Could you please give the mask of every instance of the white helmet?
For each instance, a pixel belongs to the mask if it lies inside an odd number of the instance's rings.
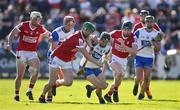
[[[32,11],[30,15],[31,18],[35,18],[39,17],[42,18],[42,16],[40,12],[36,11]]]

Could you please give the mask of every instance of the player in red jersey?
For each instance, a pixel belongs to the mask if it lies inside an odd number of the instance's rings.
[[[137,29],[142,28],[143,28],[145,24],[145,17],[150,14],[149,11],[145,10],[141,10],[140,13],[141,18],[141,22],[135,24],[133,30],[133,34]],[[160,32],[161,32],[161,30],[156,22],[155,24],[154,22],[153,28]]]
[[[141,20],[142,21],[136,24],[135,25],[133,31],[134,34],[135,32],[135,31],[139,29],[144,27],[145,25],[145,18],[148,14],[149,16],[149,11],[145,10],[141,10],[140,13],[141,18],[142,16]],[[133,95],[136,96],[137,95],[139,83],[141,84],[142,83],[141,78],[142,80],[142,75],[136,75],[135,78],[135,82],[133,90]],[[166,35],[162,32],[157,23],[154,23],[153,26],[153,28],[157,30],[157,31],[161,33],[159,34],[163,37]],[[148,84],[148,87],[146,91],[146,93],[149,99],[152,99],[152,95]],[[155,47],[155,51],[158,51],[156,49]]]
[[[82,30],[78,31],[71,35],[67,37],[67,39],[63,42],[53,51],[51,55],[51,59],[49,63],[50,66],[49,71],[50,75],[49,80],[44,87],[43,91],[40,97],[39,98],[39,102],[42,103],[46,103],[45,96],[48,90],[52,88],[56,88],[56,82],[57,70],[60,66],[61,67],[63,75],[63,79],[61,79],[58,83],[59,86],[71,86],[73,82],[73,78],[71,61],[72,61],[75,56],[75,55],[79,50],[86,58],[86,59],[98,65],[98,66],[102,66],[102,64],[100,64],[94,59],[89,55],[85,47],[86,44],[91,47],[93,46],[90,44],[89,43],[89,35],[93,33],[95,31],[95,27],[92,23],[88,22],[85,22],[82,27]],[[55,89],[52,89],[53,96],[54,95],[56,95]]]
[[[65,16],[63,20],[63,26],[58,27],[54,30],[53,30],[51,35],[52,37],[51,36],[52,40],[51,45],[49,49],[47,54],[48,58],[49,59],[52,52],[55,48],[63,42],[66,38],[67,37],[72,34],[74,33],[75,29],[74,30],[75,22],[74,17],[70,16]],[[48,93],[48,95],[46,101],[48,102],[52,102],[52,98],[53,98],[51,91],[51,89]],[[57,81],[59,78],[59,80],[63,78],[63,76],[61,68],[60,68],[56,71],[58,71],[58,77]]]
[[[137,45],[135,43],[134,34],[130,31],[132,31],[133,24],[129,21],[125,21],[122,26],[122,30],[117,30],[113,31],[110,33],[113,40],[112,47],[112,57],[109,63],[111,68],[112,68],[114,75],[114,80],[112,84],[111,85],[110,89],[106,95],[104,97],[107,102],[112,102],[111,97],[112,93],[113,95],[113,101],[115,102],[119,102],[118,92],[118,88],[120,85],[124,75],[126,71],[127,59],[127,57],[130,55],[128,54],[135,55],[137,51]]]
[[[12,51],[12,41],[15,36],[19,36],[19,40],[18,45],[16,52],[16,56],[19,57],[16,59],[17,71],[17,75],[15,81],[15,95],[14,99],[17,101],[19,101],[20,100],[19,95],[19,90],[21,85],[21,81],[24,75],[25,70],[27,65],[30,65],[29,70],[31,74],[29,87],[27,92],[26,95],[28,96],[29,100],[33,100],[32,90],[36,82],[40,68],[40,61],[37,55],[37,47],[40,36],[49,36],[50,33],[40,24],[42,17],[41,13],[36,11],[32,11],[30,15],[30,20],[28,21],[23,22],[16,26],[10,33],[8,37],[8,42],[7,49],[11,51]]]

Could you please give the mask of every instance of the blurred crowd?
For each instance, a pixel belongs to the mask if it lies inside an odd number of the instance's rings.
[[[50,31],[51,31],[57,27],[62,25],[63,21],[63,17],[66,15],[70,15],[74,17],[76,22],[75,30],[80,29],[84,21],[89,21],[93,22],[96,26],[97,30],[97,34],[103,31],[107,31],[109,32],[115,29],[119,29],[121,27],[121,23],[125,20],[131,20],[134,24],[140,21],[139,11],[143,9],[149,10],[151,15],[155,16],[157,24],[158,24],[162,31],[166,34],[166,38],[162,42],[162,53],[166,53],[167,50],[177,48],[175,49],[180,49],[180,0],[0,0],[0,53],[3,52],[8,33],[12,30],[14,26],[23,21],[29,20],[29,12],[36,10],[41,12],[43,16],[42,24]],[[43,39],[41,42],[40,48],[43,48],[43,50],[48,50],[47,42]],[[14,45],[14,51],[17,44],[16,39]],[[42,51],[43,54],[46,54],[46,51]]]
[[[46,26],[47,29],[51,31],[62,24],[64,15],[70,15],[74,17],[76,21],[76,29],[79,29],[84,21],[91,21],[95,24],[97,28],[97,32],[101,32],[105,30],[109,32],[115,29],[120,28],[122,21],[129,19],[134,23],[139,22],[140,19],[139,14],[139,10],[144,9],[149,10],[151,15],[155,16],[158,24],[162,30],[166,34],[166,38],[163,43],[163,51],[174,48],[180,48],[180,42],[179,44],[180,38],[180,0],[0,0],[0,45],[1,49],[4,45],[3,43],[6,39],[8,34],[15,25],[22,21],[29,20],[29,13],[34,10],[40,11],[43,15],[43,19],[42,23]]]

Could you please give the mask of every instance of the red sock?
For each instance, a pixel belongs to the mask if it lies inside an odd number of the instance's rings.
[[[33,82],[32,84],[31,82],[29,85],[28,91],[32,91],[32,90],[34,86]]]
[[[116,91],[118,91],[118,87],[114,87],[114,91],[118,92]]]
[[[109,90],[107,94],[109,94],[107,95],[111,97],[112,93],[111,89],[110,92]]]
[[[108,94],[109,97],[110,95],[110,98],[113,92],[113,88],[110,88],[110,89],[107,94]]]
[[[15,92],[16,95],[19,95],[19,89],[16,89]]]
[[[33,88],[34,86],[33,82],[32,84],[31,82],[29,85],[29,88]]]

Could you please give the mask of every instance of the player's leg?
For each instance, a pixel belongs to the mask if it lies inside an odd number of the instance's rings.
[[[56,87],[61,86],[71,86],[73,82],[72,65],[71,67],[71,63],[73,63],[71,61],[67,62],[65,62],[60,59],[56,57],[53,59],[57,60],[58,65],[60,65],[62,71],[63,77],[63,79],[60,79],[56,80],[56,84],[52,87],[52,93],[55,97],[56,93]]]
[[[147,84],[147,88],[145,92],[146,92],[147,97],[150,99],[152,99],[152,95],[150,89],[150,83],[152,75],[153,64],[155,63],[153,63],[154,61],[153,57],[152,59],[146,59],[148,60],[146,64],[146,67],[149,67],[146,69],[151,69],[151,70],[150,74],[147,70],[147,73],[149,73],[148,76],[147,80],[148,80]]]
[[[73,78],[72,69],[70,68],[66,68],[68,69],[62,69],[63,77],[63,79],[60,79],[56,80],[55,86],[54,84],[52,87],[52,93],[55,97],[56,93],[56,88],[60,86],[71,86],[73,82]]]
[[[51,88],[48,92],[48,94],[46,100],[48,102],[52,102],[53,94],[52,94],[52,90]],[[57,82],[58,80],[63,78],[63,76],[61,68],[59,68],[57,69],[58,77]],[[55,88],[54,90],[56,89],[56,84],[55,86],[54,84],[53,88]],[[54,93],[55,96],[56,93]],[[55,91],[53,91],[55,92],[57,91]],[[57,86],[58,88],[58,85]]]
[[[106,82],[102,81],[98,78],[94,75],[96,74],[91,74],[87,76],[86,79],[93,84],[93,86],[87,85],[86,84],[87,96],[89,99],[91,96],[91,92],[96,88],[100,89],[104,89],[107,88],[108,84]],[[98,77],[102,77],[100,74]]]
[[[63,73],[61,68],[60,67],[57,71],[58,75],[58,80],[57,78],[55,87],[57,87],[61,86],[61,83],[60,83],[63,78]]]
[[[136,75],[134,80],[135,80],[134,86],[133,89],[133,95],[136,96],[138,92],[139,83],[141,86],[140,82],[144,81],[143,80],[143,68],[141,67],[136,67],[135,72]]]
[[[22,60],[18,59],[16,60],[16,64],[17,74],[15,80],[15,95],[14,99],[17,101],[20,101],[19,96],[19,91],[21,86],[21,82],[23,78],[25,72],[26,66],[26,65]]]
[[[58,79],[56,82],[56,87],[61,86],[71,86],[73,82],[73,78],[72,69],[70,68],[66,68],[68,69],[62,69],[63,77],[63,79]]]
[[[145,67],[144,70],[144,79],[141,87],[141,91],[139,95],[138,99],[140,99],[140,100],[144,98],[144,94],[147,89],[149,80],[151,79],[149,79],[152,69],[153,68],[149,68]]]
[[[102,96],[102,89],[98,88],[96,90],[96,94],[98,97],[100,105],[101,104],[105,104],[105,102]],[[102,73],[97,76],[100,81],[107,84],[107,87],[108,85],[108,83],[106,83],[105,75],[103,71]],[[108,87],[105,88],[103,89],[105,89]]]
[[[102,96],[102,89],[98,88],[96,88],[96,94],[98,98],[99,102],[99,104],[105,104],[105,101]]]
[[[119,101],[118,90],[119,87],[123,78],[124,69],[123,69],[122,65],[116,62],[114,62],[110,64],[110,66],[112,69],[114,73],[114,80],[111,86],[109,91],[108,92],[104,97],[105,98],[107,102],[112,102],[111,100],[111,96],[113,93],[113,98],[114,102],[118,102]]]
[[[53,95],[52,94],[52,90],[51,88],[48,92],[47,99],[46,97],[46,102],[52,102]],[[52,52],[51,50],[48,50],[47,55],[47,61],[49,64],[51,60],[51,56],[50,56]]]
[[[133,89],[133,95],[136,96],[138,92],[139,83],[141,86],[141,84],[143,80],[143,71],[144,63],[141,61],[143,61],[143,57],[137,56],[135,58],[135,76],[134,81],[135,81]]]
[[[58,74],[58,79],[63,79],[63,74],[61,69],[60,67],[57,71],[59,72],[57,72]]]
[[[144,68],[144,77],[141,89],[141,93],[139,95],[138,99],[143,99],[144,97],[144,93],[147,89],[151,78],[152,67],[153,63],[153,59],[151,58],[145,58],[144,61],[145,61]],[[150,95],[152,96],[151,93]]]
[[[43,92],[42,92],[40,97],[39,98],[39,102],[41,103],[45,103],[46,101],[45,100],[45,96],[47,92],[51,89],[53,85],[55,85],[57,77],[57,73],[56,73],[58,68],[55,68],[50,66],[49,68],[49,72],[50,76],[49,77],[49,81],[44,85]]]
[[[31,67],[29,67],[29,71],[31,75],[30,80],[30,82],[28,90],[26,94],[28,96],[29,100],[34,100],[32,93],[32,90],[38,78],[38,74],[40,70],[40,62],[39,58],[34,58],[30,60],[26,63]]]
[[[150,72],[147,77],[147,87],[146,91],[145,91],[148,98],[151,99],[152,99],[152,94],[150,90],[150,83],[152,75],[152,72]]]

